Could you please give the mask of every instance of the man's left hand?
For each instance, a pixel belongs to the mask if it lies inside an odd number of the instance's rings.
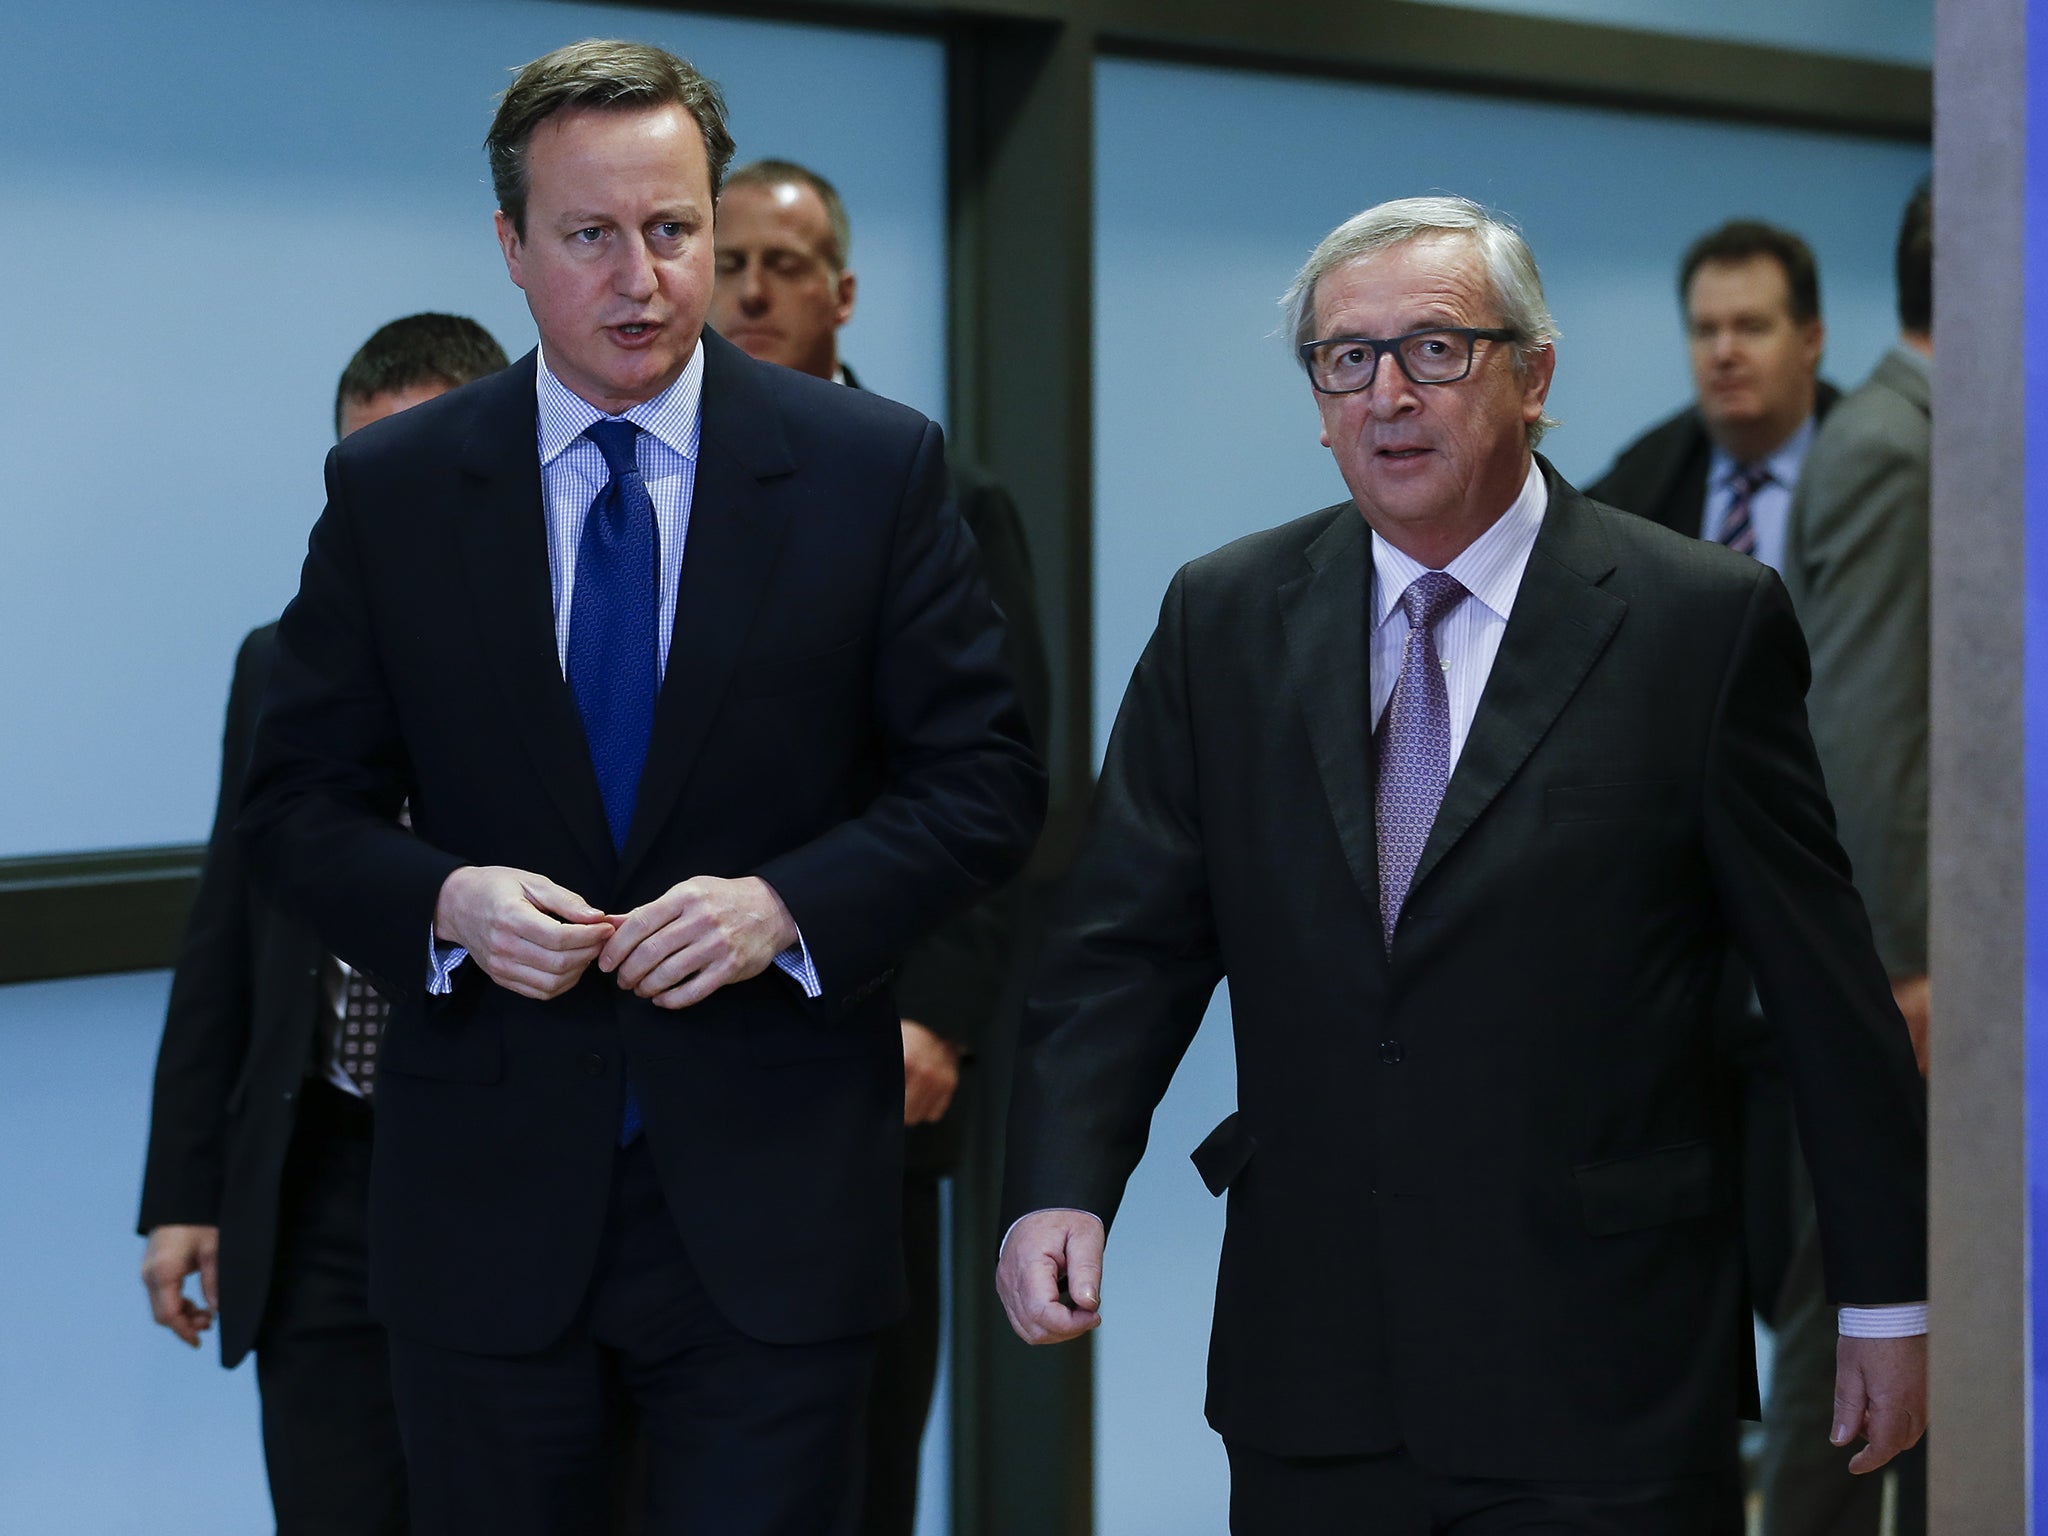
[[[1927,1337],[1921,1335],[1896,1338],[1839,1338],[1832,1444],[1844,1447],[1860,1435],[1868,1443],[1849,1462],[1849,1471],[1860,1474],[1875,1470],[1918,1442],[1927,1428]]]
[[[655,900],[613,919],[617,929],[597,959],[601,970],[616,974],[620,986],[665,1008],[679,1009],[698,1003],[721,988],[757,976],[798,939],[798,928],[777,893],[758,876],[733,880],[698,875],[675,886]]]
[[[946,1114],[959,1083],[959,1048],[916,1021],[901,1020],[905,1076],[905,1126],[938,1121]]]

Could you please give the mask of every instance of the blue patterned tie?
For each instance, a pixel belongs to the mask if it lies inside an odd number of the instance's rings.
[[[1380,901],[1384,940],[1389,950],[1405,898],[1448,782],[1450,759],[1450,728],[1448,692],[1432,629],[1469,593],[1457,579],[1439,570],[1417,577],[1399,599],[1410,625],[1401,670],[1378,730],[1379,761],[1376,800]]]
[[[1726,481],[1732,494],[1724,514],[1718,541],[1737,552],[1755,557],[1758,541],[1752,506],[1754,495],[1775,478],[1766,464],[1739,465]]]
[[[650,738],[659,683],[657,624],[658,538],[652,503],[635,458],[639,427],[624,420],[594,422],[585,432],[602,453],[611,477],[591,503],[577,551],[567,655],[568,678],[583,725],[615,850],[624,848]],[[629,1078],[620,1138],[621,1146],[631,1142],[640,1130],[639,1106]]]

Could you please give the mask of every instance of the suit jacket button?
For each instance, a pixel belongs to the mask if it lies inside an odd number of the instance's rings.
[[[1380,1057],[1383,1062],[1389,1064],[1399,1064],[1403,1059],[1403,1045],[1397,1040],[1385,1040],[1380,1043]]]
[[[606,1065],[604,1056],[597,1053],[590,1053],[583,1058],[583,1068],[586,1074],[594,1076],[601,1075],[605,1070]]]

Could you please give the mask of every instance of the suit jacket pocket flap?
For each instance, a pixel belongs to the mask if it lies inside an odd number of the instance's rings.
[[[1717,1180],[1712,1143],[1703,1140],[1677,1144],[1636,1155],[1577,1166],[1574,1170],[1586,1228],[1595,1235],[1608,1236],[1694,1218],[1707,1214],[1717,1203]]]
[[[1680,786],[1674,782],[1644,781],[1553,787],[1545,791],[1545,819],[1553,823],[1645,818],[1675,815],[1681,808]]]
[[[1242,1172],[1258,1146],[1257,1140],[1245,1126],[1239,1112],[1233,1112],[1222,1121],[1191,1154],[1191,1160],[1212,1196],[1221,1197]]]

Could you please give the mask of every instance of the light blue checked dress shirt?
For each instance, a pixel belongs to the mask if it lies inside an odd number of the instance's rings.
[[[692,506],[702,420],[703,349],[700,343],[681,375],[665,392],[612,418],[573,393],[552,374],[542,351],[537,365],[537,429],[558,661],[565,675],[578,550],[590,505],[610,479],[603,454],[583,432],[596,421],[619,418],[640,427],[635,450],[656,518],[659,563],[656,623],[659,673],[665,679]],[[820,997],[823,988],[801,934],[798,943],[775,957],[774,965],[799,984],[808,998]],[[452,971],[467,957],[467,950],[433,941],[428,991],[439,995],[452,989]]]
[[[1756,534],[1755,558],[1777,571],[1781,571],[1792,497],[1807,453],[1816,431],[1815,419],[1810,415],[1786,442],[1762,461],[1771,473],[1771,479],[1753,493],[1750,506],[1752,525]],[[1717,445],[1711,453],[1700,534],[1703,539],[1723,543],[1722,534],[1733,495],[1731,481],[1741,465]]]

